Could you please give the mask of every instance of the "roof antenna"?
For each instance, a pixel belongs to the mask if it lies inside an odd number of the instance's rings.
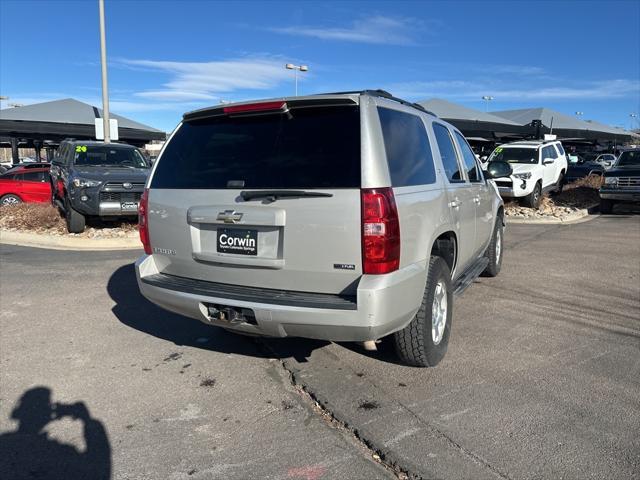
[[[553,134],[553,123],[554,117],[552,115],[551,119],[550,132],[550,134]]]

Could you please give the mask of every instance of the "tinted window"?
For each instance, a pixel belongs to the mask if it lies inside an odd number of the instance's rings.
[[[72,147],[72,152],[75,165],[84,166],[117,166],[141,168],[148,168],[147,164],[139,152],[133,148],[125,148],[120,146],[94,145],[83,145],[79,144]]]
[[[68,156],[67,156],[69,149],[69,144],[63,143],[65,144],[61,144],[59,148],[58,153],[59,158],[58,161],[65,165],[68,164]]]
[[[560,143],[556,144],[555,145],[560,154],[561,155],[565,155],[565,151],[563,147]]]
[[[387,160],[391,177],[392,185],[398,187],[402,186],[431,184],[435,182],[435,171],[432,154],[424,123],[420,117],[410,114],[390,109],[378,107],[378,111],[381,123]]]
[[[449,131],[445,126],[437,123],[433,123],[433,129],[440,152],[443,164],[447,177],[450,182],[463,182],[455,150]]]
[[[543,148],[542,153],[542,159],[548,158],[555,159],[558,157],[557,153],[555,149],[552,145]]]
[[[41,171],[39,172],[27,172],[23,174],[23,179],[24,181],[28,181],[41,182],[45,180],[45,172]]]
[[[152,188],[216,189],[227,188],[229,181],[244,182],[244,188],[360,188],[360,120],[359,107],[320,107],[293,109],[288,114],[277,114],[233,117],[221,116],[184,123],[166,146],[152,179]]]
[[[475,155],[467,143],[464,137],[460,133],[456,132],[455,133],[459,145],[462,152],[464,162],[467,173],[470,181],[477,182],[482,180],[478,171]]]

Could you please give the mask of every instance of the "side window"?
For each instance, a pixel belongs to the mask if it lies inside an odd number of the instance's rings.
[[[18,181],[22,181],[23,179],[23,175],[21,174],[15,174],[9,177],[10,180]]]
[[[63,164],[65,164],[65,158],[67,149],[67,145],[65,144],[61,144],[59,148],[57,153],[58,161],[62,163]]]
[[[451,136],[448,129],[444,126],[437,123],[433,123],[433,129],[440,152],[445,172],[449,181],[453,183],[465,182],[461,174],[455,150]]]
[[[565,155],[565,151],[563,147],[560,143],[556,144],[555,145],[560,155]]]
[[[40,182],[44,181],[44,172],[40,171],[41,172],[27,172],[23,174],[23,180],[25,181]]]
[[[61,144],[58,150],[57,155],[59,161],[63,163],[64,163],[64,158],[66,151],[66,144]]]
[[[550,158],[554,159],[558,158],[558,155],[553,145],[549,145],[549,146],[543,148],[547,151],[543,153],[543,161],[544,159],[545,158]]]
[[[395,187],[430,184],[435,183],[435,169],[431,149],[424,122],[418,116],[378,106],[378,112],[382,128],[386,153],[392,184]]]
[[[465,139],[460,133],[456,131],[455,134],[460,148],[462,153],[466,171],[471,182],[478,182],[482,181],[477,167],[475,155],[469,146]]]
[[[540,151],[540,158],[541,162],[543,162],[545,158],[550,158],[550,153],[549,155],[548,147],[543,147]]]

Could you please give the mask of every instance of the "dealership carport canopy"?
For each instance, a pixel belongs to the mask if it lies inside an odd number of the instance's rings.
[[[533,130],[531,128],[501,117],[462,106],[442,99],[434,98],[417,102],[417,103],[438,116],[454,125],[468,138],[482,140],[496,140],[512,138],[521,138],[533,134]]]
[[[11,146],[13,153],[13,161],[18,162],[18,147],[35,147],[38,157],[40,148],[45,147],[49,158],[52,149],[62,140],[69,137],[79,139],[95,139],[95,118],[102,118],[102,110],[88,104],[70,98],[8,109],[0,110],[0,145],[4,147]],[[109,116],[118,120],[119,141],[139,146],[154,140],[164,140],[166,136],[164,132],[113,113]]]
[[[534,108],[513,110],[495,111],[491,112],[491,114],[516,123],[520,125],[530,125],[537,120],[541,122],[541,133],[551,133],[556,134],[559,138],[572,139],[611,141],[618,141],[620,142],[628,140],[632,137],[631,133],[618,129],[593,121],[583,121],[571,116],[546,108]]]

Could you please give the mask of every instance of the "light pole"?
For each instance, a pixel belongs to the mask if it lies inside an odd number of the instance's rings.
[[[575,114],[576,115],[579,120],[581,116],[584,115],[584,112],[580,111],[576,111]]]
[[[485,100],[485,111],[488,112],[488,106],[490,101],[494,100],[494,97],[492,96],[483,96],[482,99]]]
[[[634,120],[635,122],[634,118],[635,119],[639,116],[635,113],[631,113],[629,114],[630,120],[630,130],[633,130]]]
[[[7,100],[10,98],[7,96],[0,96],[0,110],[2,107],[2,102],[3,100]]]
[[[108,91],[107,72],[106,49],[105,19],[104,8],[104,0],[98,0],[99,6],[100,39],[101,62],[102,78],[102,89],[103,111],[103,119],[104,143],[110,143],[110,125],[109,106]]]
[[[285,65],[285,68],[289,70],[294,70],[295,84],[295,96],[298,96],[298,71],[303,72],[307,72],[308,70],[308,66],[304,65],[300,65],[300,66],[289,63]]]

